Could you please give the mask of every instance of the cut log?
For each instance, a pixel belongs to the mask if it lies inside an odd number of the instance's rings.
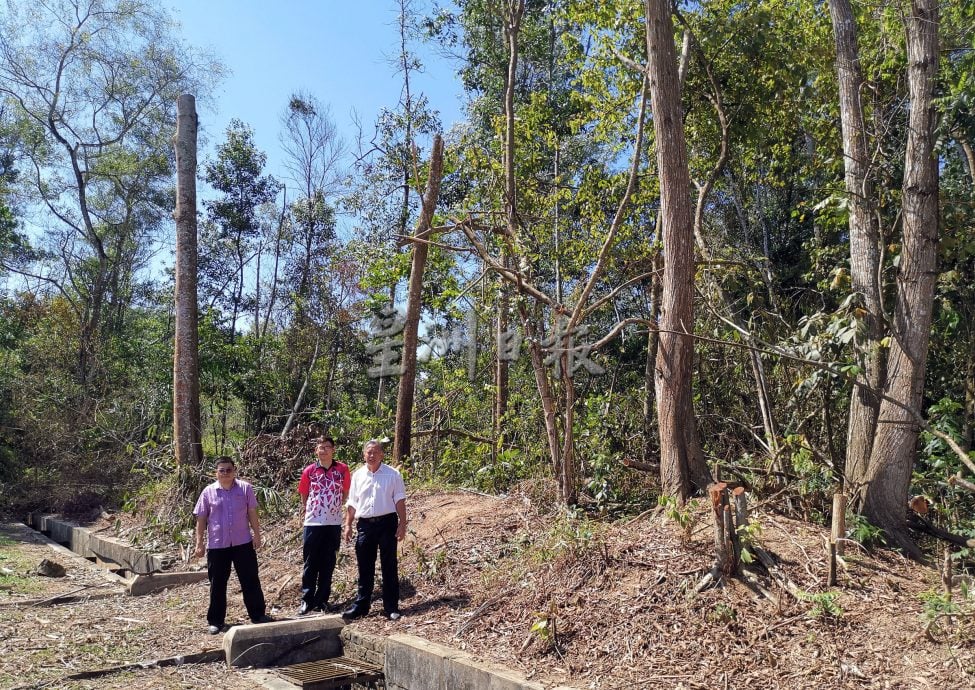
[[[723,502],[724,490],[727,486],[721,482],[709,485],[708,490],[712,504],[714,519],[714,537],[716,553],[716,559],[715,568],[718,573],[725,573],[730,559],[729,550],[729,542],[725,525],[725,514]]]
[[[726,565],[725,573],[731,575],[737,571],[740,563],[741,555],[741,543],[736,529],[734,523],[731,507],[726,505],[723,509],[725,536],[726,542],[730,546],[729,551],[731,557]]]
[[[829,563],[827,581],[827,586],[832,587],[836,585],[837,579],[837,555],[838,545],[835,540],[831,540],[828,544],[829,556]]]
[[[736,525],[739,530],[747,526],[748,522],[747,497],[745,487],[739,486],[732,490],[736,516]]]
[[[831,543],[835,544],[835,554],[839,556],[844,555],[845,551],[843,540],[846,534],[845,517],[847,502],[847,498],[845,494],[841,493],[835,493],[833,499],[833,510],[831,528]],[[835,562],[830,566],[835,568]]]
[[[971,492],[975,492],[975,484],[965,479],[959,471],[958,473],[948,479],[948,483],[953,486],[957,485]]]

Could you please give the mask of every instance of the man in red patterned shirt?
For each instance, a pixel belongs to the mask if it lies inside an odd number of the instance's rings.
[[[350,487],[350,475],[347,465],[334,460],[334,440],[329,437],[315,439],[317,461],[304,469],[298,487],[301,498],[303,521],[303,548],[302,601],[297,615],[304,615],[314,610],[326,610],[331,591],[331,584],[339,548],[344,507]]]

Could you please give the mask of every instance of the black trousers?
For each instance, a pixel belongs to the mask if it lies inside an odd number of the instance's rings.
[[[207,615],[208,624],[222,627],[225,622],[227,602],[227,588],[232,565],[236,572],[242,591],[244,603],[251,620],[255,622],[264,616],[266,605],[258,573],[258,563],[256,554],[252,541],[245,544],[230,547],[207,550],[208,579],[210,583],[209,604]]]
[[[376,518],[360,518],[357,522],[357,534],[355,547],[358,569],[358,592],[353,607],[358,613],[366,613],[370,607],[375,581],[375,564],[378,550],[381,566],[383,607],[386,614],[399,611],[399,586],[397,562],[397,547],[396,532],[399,518],[395,512]]]
[[[305,526],[303,536],[302,600],[311,608],[327,605],[330,597],[332,580],[338,551],[340,547],[341,525],[323,525],[321,526]]]

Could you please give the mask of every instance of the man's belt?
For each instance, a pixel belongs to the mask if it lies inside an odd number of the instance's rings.
[[[359,517],[358,520],[362,522],[369,523],[373,523],[381,521],[386,520],[396,515],[396,513],[390,513],[378,516],[366,517]]]

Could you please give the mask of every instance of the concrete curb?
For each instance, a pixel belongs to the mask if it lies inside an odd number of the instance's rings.
[[[146,595],[166,588],[195,583],[206,580],[208,576],[206,571],[188,571],[184,572],[177,572],[159,573],[144,575],[136,575],[127,581],[128,594],[135,596]]]
[[[54,515],[39,515],[31,513],[28,517],[27,524],[39,531],[48,534],[52,540],[68,546],[71,550],[85,558],[96,558],[106,563],[115,565],[135,574],[145,574],[161,571],[165,565],[163,556],[144,552],[114,537],[101,536],[88,529]]]
[[[324,616],[233,627],[224,637],[223,643],[228,666],[249,666],[258,667],[281,666],[342,656],[341,630],[346,625],[339,615]]]
[[[25,539],[33,540],[46,545],[56,553],[70,560],[83,563],[84,567],[96,573],[111,584],[124,588],[128,586],[128,581],[116,574],[95,566],[83,556],[53,540],[41,532],[31,529],[22,523],[5,523],[4,528],[11,532],[19,532],[24,535]],[[92,595],[83,595],[78,598],[85,598]],[[117,590],[114,594],[120,593]]]
[[[495,664],[479,661],[464,652],[408,634],[394,634],[387,639],[385,649],[385,675],[388,690],[411,690],[419,688],[434,690],[544,690],[544,685],[529,681],[513,671]]]
[[[157,572],[164,566],[165,560],[163,556],[142,551],[116,538],[97,535],[89,529],[51,515],[30,514],[27,523],[36,530],[35,534],[45,538],[45,533],[50,535],[50,542],[66,553],[87,559],[94,559],[99,566],[125,570],[134,573],[127,580],[113,573],[108,573],[126,587],[129,594],[135,596],[146,595],[166,588],[199,582],[207,579],[206,570],[169,572]],[[70,549],[61,545],[70,544]]]

